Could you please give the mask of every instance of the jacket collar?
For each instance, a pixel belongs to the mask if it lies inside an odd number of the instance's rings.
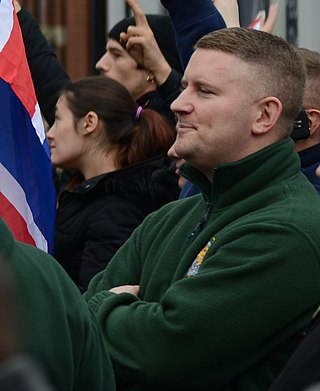
[[[125,192],[129,192],[129,185],[143,187],[146,174],[158,170],[159,170],[166,166],[167,157],[158,156],[153,158],[133,164],[118,170],[96,176],[87,180],[82,180],[79,184],[69,189],[65,190],[72,193],[86,194],[101,185],[105,187],[108,186],[112,189],[116,188]],[[147,191],[151,189],[146,189]]]
[[[294,143],[290,138],[286,138],[240,160],[235,162],[218,165],[213,172],[212,183],[208,180],[204,174],[188,164],[184,164],[181,168],[182,175],[199,187],[206,202],[210,203],[214,202],[216,208],[222,208],[246,198],[258,192],[265,187],[283,181],[300,172],[300,160],[298,155],[294,150]]]

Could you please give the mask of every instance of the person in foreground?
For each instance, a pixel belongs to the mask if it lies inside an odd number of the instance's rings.
[[[29,355],[22,351],[21,346],[21,332],[19,304],[16,295],[16,288],[8,260],[1,253],[0,258],[0,352],[0,391],[55,391],[49,383],[40,368]]]
[[[5,261],[12,280],[13,290],[15,301],[7,294],[7,305],[2,307],[2,311],[7,308],[6,315],[1,311],[1,341],[0,390],[6,390],[5,385],[12,385],[11,390],[20,390],[19,386],[25,385],[25,390],[40,391],[46,391],[47,387],[41,382],[48,381],[56,391],[75,391],[100,390],[114,391],[114,377],[110,359],[105,346],[96,320],[87,307],[79,291],[62,267],[51,256],[35,247],[14,240],[11,233],[1,218],[0,221],[0,256],[1,262]],[[3,319],[5,315],[11,324],[9,329]],[[4,361],[5,357],[12,359]]]
[[[305,79],[302,62],[291,46],[282,39],[265,32],[234,27],[213,32],[200,39],[186,69],[182,82],[183,90],[171,106],[177,117],[177,137],[172,149],[188,163],[179,168],[182,174],[200,187],[202,194],[169,204],[147,217],[115,255],[105,270],[93,279],[84,297],[97,318],[113,361],[119,390],[268,390],[301,339],[302,332],[309,323],[320,301],[320,233],[319,229],[320,207],[318,195],[300,170],[299,158],[290,135],[295,117],[301,108]]]

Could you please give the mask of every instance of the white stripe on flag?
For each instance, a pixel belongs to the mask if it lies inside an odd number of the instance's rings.
[[[31,210],[29,206],[24,192],[22,188],[19,184],[5,167],[0,162],[0,192],[6,197],[19,213],[25,221],[26,223],[29,234],[31,235],[35,242],[37,247],[47,252],[48,250],[48,246],[47,241],[35,223],[33,217]]]
[[[10,36],[13,26],[14,21],[13,20],[13,8],[11,0],[1,0],[0,5],[0,53],[6,44]]]
[[[42,145],[43,145],[45,138],[45,131],[41,114],[39,104],[37,103],[35,107],[35,112],[31,120],[32,120],[33,127],[34,127],[38,136],[40,140]]]

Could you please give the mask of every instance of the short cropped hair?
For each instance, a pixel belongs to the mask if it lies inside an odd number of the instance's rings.
[[[301,57],[306,69],[307,79],[305,90],[303,106],[307,109],[312,107],[320,110],[320,53],[304,48],[296,48],[295,50],[297,54]]]
[[[252,29],[234,27],[220,30],[210,33],[200,38],[194,48],[211,49],[234,55],[246,63],[252,66],[257,71],[252,73],[252,90],[258,89],[264,97],[273,96],[277,98],[281,101],[283,108],[280,123],[284,128],[285,136],[291,132],[293,121],[302,107],[304,90],[306,78],[304,66],[301,59],[290,44],[280,37],[264,32]]]

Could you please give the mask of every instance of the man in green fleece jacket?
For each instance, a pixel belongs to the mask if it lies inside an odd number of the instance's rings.
[[[201,188],[202,194],[168,204],[145,219],[114,257],[106,269],[93,279],[85,296],[89,306],[97,317],[114,364],[119,390],[213,390],[262,391],[268,389],[301,339],[302,334],[320,303],[320,207],[319,196],[300,170],[300,163],[290,136],[294,120],[302,105],[305,76],[303,65],[291,46],[280,38],[264,32],[239,28],[230,28],[213,32],[200,39],[186,69],[182,82],[183,92],[171,106],[177,117],[177,137],[172,149],[187,162],[181,169],[181,173]]]
[[[5,223],[0,218],[0,257],[7,262],[13,279],[20,318],[21,341],[18,343],[22,353],[35,362],[57,391],[114,391],[114,377],[110,359],[108,355],[96,321],[89,310],[78,289],[60,265],[49,255],[34,247],[15,241]],[[16,358],[17,347],[13,347],[4,358]],[[7,332],[9,340],[8,346],[12,346],[12,336],[1,326],[1,333]],[[18,384],[22,385],[21,373],[17,373],[19,377]],[[3,376],[3,366],[1,366],[1,376]],[[39,386],[37,390],[44,389]],[[6,314],[9,319],[11,314]],[[18,389],[17,385],[12,390]]]

